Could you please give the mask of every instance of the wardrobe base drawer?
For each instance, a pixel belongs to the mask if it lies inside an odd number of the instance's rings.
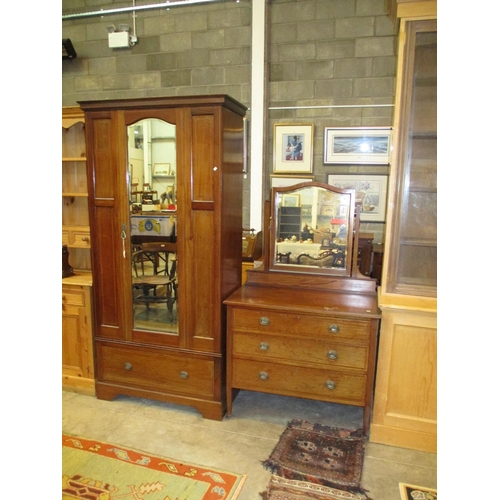
[[[358,406],[365,406],[366,375],[362,373],[357,374],[349,372],[301,367],[253,361],[242,359],[233,359],[233,369],[231,387],[236,388],[325,401],[343,403]]]
[[[170,353],[153,349],[141,348],[140,350],[136,347],[132,348],[104,345],[97,342],[98,380],[104,382],[114,382],[120,384],[146,388],[152,390],[209,398],[214,398],[215,365],[214,360],[194,358],[184,354],[177,353]]]

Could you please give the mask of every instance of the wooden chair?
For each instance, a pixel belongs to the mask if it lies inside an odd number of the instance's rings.
[[[132,279],[133,291],[133,300],[134,304],[145,304],[148,309],[151,303],[166,303],[171,318],[173,318],[173,306],[177,299],[176,254],[176,243],[157,242],[159,243],[148,242],[142,244],[141,250],[133,253],[132,258],[133,275]]]
[[[291,252],[281,253],[278,252],[276,261],[282,263],[290,263],[290,258]]]

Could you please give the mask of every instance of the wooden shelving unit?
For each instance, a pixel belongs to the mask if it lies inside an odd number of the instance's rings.
[[[84,115],[79,107],[63,108],[62,120],[62,245],[67,247],[69,252],[69,263],[76,274],[62,279],[62,386],[66,390],[92,395],[95,395],[92,326],[92,302],[91,245],[88,206],[88,193],[86,167],[85,124]]]

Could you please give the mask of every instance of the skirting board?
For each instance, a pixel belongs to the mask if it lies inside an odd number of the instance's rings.
[[[405,429],[384,426],[371,423],[369,439],[370,442],[411,449],[433,453],[437,453],[437,435]]]

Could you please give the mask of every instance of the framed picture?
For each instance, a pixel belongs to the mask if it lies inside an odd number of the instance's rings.
[[[324,164],[389,164],[392,147],[391,143],[392,135],[392,127],[355,128],[325,128],[324,137]]]
[[[304,124],[300,123],[294,124],[283,124],[279,123],[274,125],[274,163],[273,167],[275,173],[312,173],[313,147],[313,124]]]
[[[171,164],[169,163],[155,163],[153,166],[153,176],[158,176],[156,177],[164,176],[168,176],[172,174],[170,174]]]
[[[384,175],[344,175],[328,174],[327,179],[327,183],[333,186],[343,189],[355,189],[356,203],[361,202],[361,214],[360,221],[365,221],[384,222],[386,214],[387,186],[388,177]]]
[[[315,176],[295,176],[275,175],[271,175],[271,187],[288,187],[297,184],[305,182],[310,182],[314,180]]]
[[[283,194],[282,201],[282,206],[287,207],[299,207],[300,205],[300,195],[298,194]]]

